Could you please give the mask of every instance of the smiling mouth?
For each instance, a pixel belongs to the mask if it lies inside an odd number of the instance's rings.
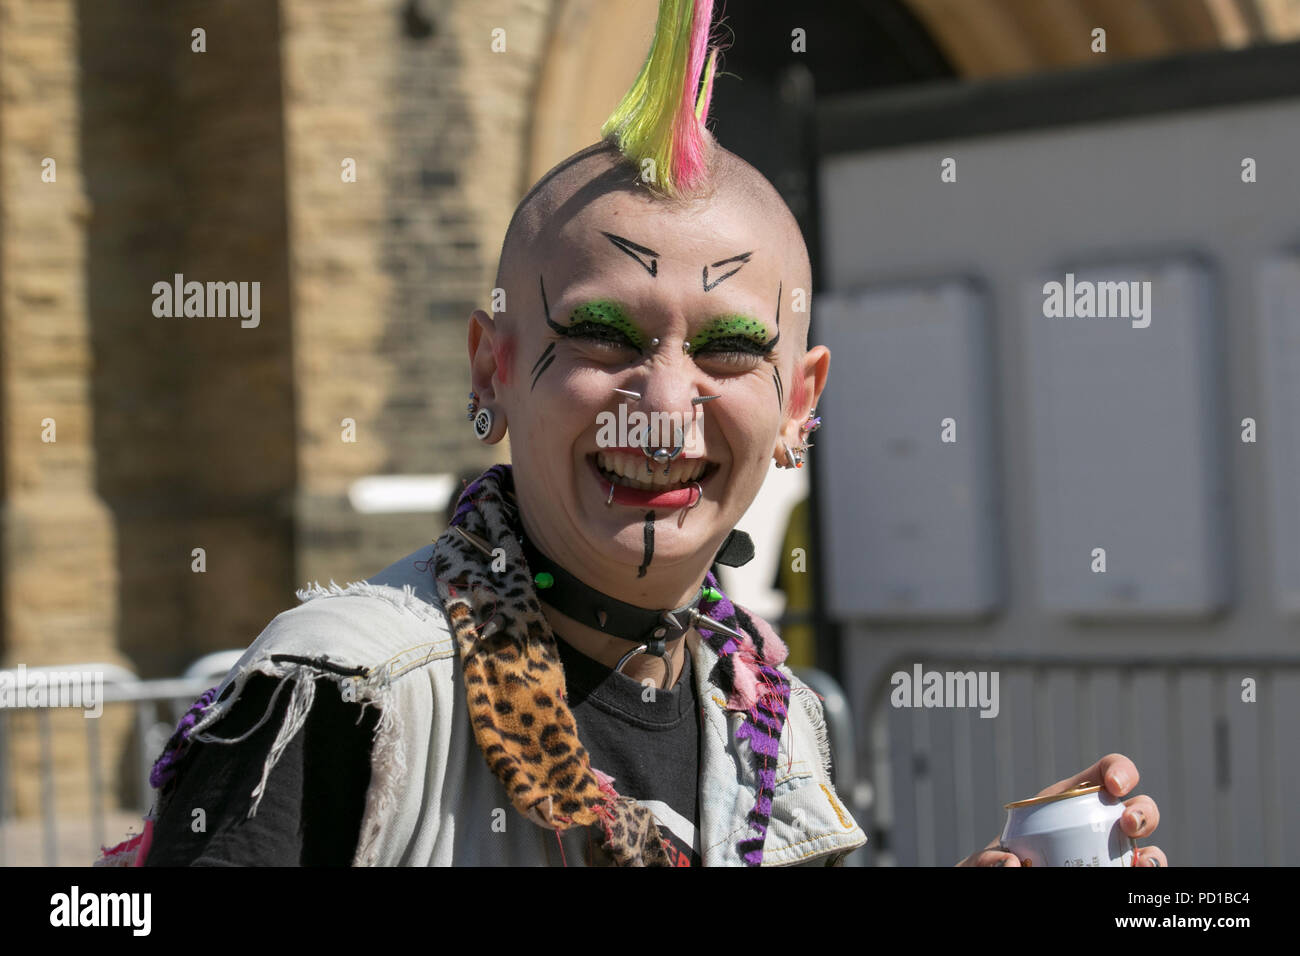
[[[588,456],[604,480],[614,484],[638,490],[662,492],[682,489],[705,481],[717,471],[719,465],[702,458],[678,459],[669,464],[667,476],[663,465],[654,465],[651,471],[647,473],[646,466],[649,461],[643,454],[609,450]]]

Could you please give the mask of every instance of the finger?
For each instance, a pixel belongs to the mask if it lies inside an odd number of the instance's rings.
[[[1121,829],[1128,836],[1138,838],[1149,836],[1157,827],[1160,817],[1157,805],[1149,796],[1140,795],[1124,801],[1126,809],[1121,819]]]
[[[1121,754],[1113,753],[1104,757],[1088,768],[1041,791],[1038,796],[1060,793],[1084,784],[1092,785],[1103,784],[1108,791],[1115,796],[1120,797],[1132,790],[1140,778],[1135,763]]]
[[[1121,797],[1130,792],[1140,779],[1138,771],[1132,760],[1121,754],[1113,753],[1102,758],[1096,765],[1097,775],[1092,781],[1104,784],[1108,792],[1117,797]]]
[[[1138,866],[1166,867],[1169,865],[1166,855],[1159,847],[1151,846],[1139,848],[1138,852]]]
[[[1020,860],[1012,853],[1007,850],[983,850],[976,858],[973,865],[988,867],[1021,866]]]

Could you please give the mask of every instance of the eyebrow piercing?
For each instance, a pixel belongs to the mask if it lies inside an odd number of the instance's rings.
[[[619,388],[613,388],[614,392],[628,397],[636,401],[640,401],[642,397],[641,393],[630,390]]]
[[[650,343],[652,347],[658,347],[660,343],[660,339],[656,337],[651,339]]]
[[[683,341],[683,352],[688,354],[691,346],[690,341]]]

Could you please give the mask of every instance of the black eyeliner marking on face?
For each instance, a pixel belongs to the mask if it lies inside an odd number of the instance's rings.
[[[569,334],[569,329],[553,321],[550,315],[549,308],[544,286],[544,277],[539,274],[539,282],[541,289],[541,295],[544,308],[545,321],[550,329],[557,334],[563,336]]]
[[[538,366],[555,348],[555,343],[551,342],[547,347],[536,362],[535,362],[530,374],[536,374]]]
[[[779,410],[783,411],[784,407],[783,389],[783,385],[779,370],[774,368],[774,381],[777,393]]]
[[[615,246],[639,263],[652,277],[657,275],[657,259],[660,254],[623,237],[602,231],[602,235],[606,236]],[[649,256],[651,260],[647,263],[641,256]]]
[[[655,511],[648,511],[645,516],[645,520],[643,532],[644,538],[644,551],[643,562],[638,571],[637,577],[641,578],[645,576],[646,571],[652,560],[654,544],[654,531]]]
[[[777,307],[775,320],[776,330],[776,334],[768,345],[769,352],[774,349],[780,337],[780,327],[779,325],[783,283],[779,282]]]
[[[534,389],[541,376],[555,359],[555,357],[552,353],[555,347],[555,343],[553,342],[548,345],[533,367],[533,375],[532,384],[530,390]]]
[[[710,291],[719,284],[740,270],[752,255],[752,250],[708,265],[703,268],[703,287],[706,292]],[[733,262],[740,262],[741,264],[717,278],[711,284],[709,280],[709,268],[714,269]]]

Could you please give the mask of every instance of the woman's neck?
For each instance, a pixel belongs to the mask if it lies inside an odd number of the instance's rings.
[[[612,670],[628,652],[638,646],[639,642],[619,637],[579,623],[543,601],[543,612],[556,637],[586,656],[603,664]],[[693,630],[677,639],[667,642],[665,656],[661,658],[647,653],[636,654],[628,660],[622,670],[624,675],[641,683],[660,688],[673,688],[682,674],[687,635],[694,634]]]

